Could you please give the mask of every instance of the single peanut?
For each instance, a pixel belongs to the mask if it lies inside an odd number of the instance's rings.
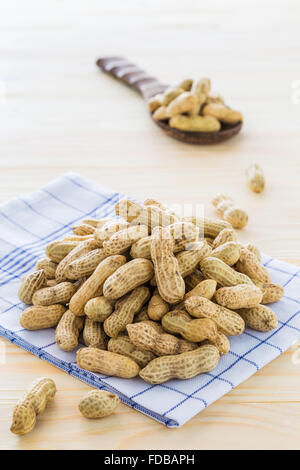
[[[202,78],[202,79],[193,82],[193,85],[191,91],[194,95],[196,98],[196,102],[193,108],[190,112],[189,114],[194,115],[198,115],[200,111],[202,106],[205,102],[210,91],[211,87],[211,83],[210,79],[206,78]]]
[[[47,287],[40,289],[34,293],[32,299],[32,303],[35,305],[47,306],[57,304],[64,304],[68,303],[76,291],[75,285],[70,282],[63,282],[51,287]]]
[[[207,280],[200,281],[196,286],[185,295],[184,300],[188,299],[189,297],[196,296],[204,297],[208,299],[212,299],[216,292],[217,283],[215,280],[211,279],[207,279]]]
[[[151,235],[146,237],[142,238],[134,243],[133,243],[131,247],[130,254],[132,258],[143,258],[151,260],[151,243],[152,239]]]
[[[238,243],[231,241],[230,241],[221,245],[216,248],[211,252],[210,256],[215,257],[221,260],[230,266],[232,266],[239,260],[240,254],[240,247]]]
[[[57,242],[53,242],[46,246],[46,256],[52,261],[56,263],[58,263],[74,249],[79,243],[78,241],[55,241]]]
[[[40,269],[23,277],[18,292],[18,296],[21,301],[27,304],[32,304],[32,298],[34,294],[46,281],[44,270]]]
[[[191,216],[189,217],[184,217],[184,221],[191,222],[195,224],[199,229],[199,236],[203,235],[205,237],[210,237],[214,238],[224,229],[231,228],[232,230],[232,225],[228,222],[223,220],[203,217],[195,217]]]
[[[208,257],[203,259],[200,263],[202,273],[206,278],[213,279],[222,287],[238,285],[239,284],[248,284],[253,285],[252,280],[246,275],[236,271],[221,260],[217,258],[212,257]]]
[[[77,353],[77,365],[83,369],[110,376],[115,376],[123,378],[132,378],[137,376],[140,370],[140,366],[130,358],[112,352],[90,347],[86,348],[81,348]]]
[[[119,404],[121,399],[115,394],[102,390],[92,390],[83,396],[80,401],[78,407],[81,414],[85,417],[91,419],[101,418],[109,415],[113,413]]]
[[[64,274],[67,279],[75,280],[82,279],[83,277],[91,275],[102,260],[103,261],[108,255],[104,249],[98,248],[93,250],[77,259],[67,264],[64,270]]]
[[[189,314],[184,311],[180,310],[174,310],[169,312],[163,317],[162,321],[162,325],[165,330],[170,333],[180,334],[186,341],[197,343],[203,341],[207,339],[213,342],[215,341],[218,332],[215,322],[211,320],[206,318],[198,319],[192,319]]]
[[[153,384],[159,384],[175,378],[180,379],[189,379],[199,374],[211,371],[217,366],[219,359],[219,353],[217,347],[210,345],[205,345],[195,349],[195,350],[172,356],[162,356],[151,361],[145,368],[140,371],[140,377],[147,382]]]
[[[169,311],[170,307],[168,303],[160,296],[158,291],[156,288],[148,304],[148,317],[153,320],[156,321],[160,321],[163,316]]]
[[[104,321],[104,330],[107,335],[114,338],[118,336],[119,333],[125,330],[127,325],[133,322],[134,315],[140,311],[144,304],[148,299],[150,295],[148,287],[142,286],[136,288],[131,292],[124,297],[118,300],[115,305],[115,309],[113,313]]]
[[[185,303],[186,308],[190,315],[197,318],[202,318],[204,317],[213,320],[216,324],[221,332],[228,336],[234,336],[239,335],[244,332],[245,328],[245,324],[243,320],[239,314],[224,307],[218,305],[207,299],[203,297],[198,297],[194,296],[186,300]]]
[[[91,320],[99,322],[104,322],[112,313],[114,309],[115,301],[107,299],[103,296],[98,296],[91,299],[86,303],[84,308],[84,312]]]
[[[262,193],[265,187],[265,179],[263,171],[260,166],[256,164],[252,164],[247,168],[246,173],[247,181],[250,188],[253,192]]]
[[[111,299],[118,299],[132,290],[150,280],[153,274],[153,266],[150,260],[138,258],[128,262],[122,266],[106,279],[103,286],[103,293],[106,298]]]
[[[232,229],[228,228],[227,229],[223,229],[217,236],[214,240],[212,244],[212,248],[213,250],[227,242],[237,242],[238,240],[238,238],[236,232]]]
[[[231,197],[221,194],[220,194],[213,198],[212,203],[217,210],[217,213],[232,225],[234,228],[241,229],[248,223],[248,217],[247,213],[243,210],[235,206],[233,201]]]
[[[264,283],[271,283],[271,279],[267,268],[262,265],[258,260],[256,255],[248,250],[244,247],[241,247],[240,253],[240,257],[236,265],[236,269],[240,272],[248,276],[253,279],[260,281]]]
[[[141,322],[133,324],[128,324],[127,329],[131,343],[142,350],[150,351],[157,356],[162,356],[178,354],[196,349],[198,345],[178,338],[170,334],[163,333],[163,334],[158,333],[151,325]]]
[[[192,132],[216,132],[220,130],[221,126],[218,120],[211,116],[207,116],[191,115],[192,116],[181,115],[173,115],[169,121],[169,126],[183,131]],[[190,108],[191,110],[194,108]]]
[[[211,248],[205,240],[204,241],[192,243],[188,249],[177,254],[176,257],[178,264],[180,273],[183,278],[189,275],[194,271],[201,260],[206,257],[211,255]]]
[[[13,412],[12,423],[10,429],[12,433],[19,435],[23,435],[28,433],[35,427],[37,415],[44,411],[48,403],[53,400],[56,392],[56,387],[54,382],[52,379],[43,377],[37,379],[31,384],[21,402],[14,407]]]
[[[277,328],[278,324],[278,320],[276,314],[268,307],[264,305],[260,305],[255,307],[246,309],[242,309],[238,310],[238,312],[244,320],[247,326],[255,330],[262,332],[267,332]]]
[[[188,112],[193,109],[197,101],[196,97],[190,92],[183,92],[169,103],[166,111],[169,117],[173,118],[172,117]]]
[[[140,367],[145,367],[149,362],[155,358],[155,355],[150,351],[143,350],[136,347],[130,340],[127,336],[119,336],[116,338],[111,338],[108,343],[108,351],[110,351],[130,358],[136,362]]]
[[[284,288],[281,286],[277,284],[273,283],[264,283],[260,281],[254,280],[255,285],[261,289],[263,296],[261,302],[263,304],[267,304],[276,302],[281,299],[284,294]]]
[[[39,306],[37,305],[29,307],[23,311],[20,317],[20,325],[24,328],[28,330],[36,330],[49,328],[53,327],[57,325],[66,309],[63,305],[55,304],[56,305],[44,306]]]
[[[202,111],[203,115],[206,116],[211,116],[226,124],[234,124],[238,122],[243,121],[243,116],[239,111],[233,110],[229,108],[223,104],[219,103],[212,103],[205,105]]]
[[[125,256],[119,255],[114,255],[116,256],[111,256],[103,260],[97,267],[93,273],[84,283],[73,296],[70,302],[69,308],[74,314],[79,315],[84,315],[84,308],[87,301],[93,298],[99,288],[103,285],[103,291],[104,289],[104,281],[112,275],[121,266],[125,264],[126,260]]]
[[[75,349],[78,345],[78,341],[79,335],[83,328],[84,324],[84,318],[76,316],[68,309],[62,316],[57,326],[55,334],[55,339],[57,344],[62,350],[66,351],[70,351]]]
[[[74,226],[73,225],[72,230],[75,235],[83,236],[93,234],[96,228],[88,224],[81,223],[80,225]]]
[[[166,228],[160,227],[156,227],[153,231],[151,247],[151,256],[154,266],[155,276],[159,293],[164,300],[169,303],[175,303],[181,300],[185,293],[185,286],[184,281],[179,271],[179,265],[177,260],[173,254],[174,241],[170,233]]]
[[[254,307],[260,304],[263,296],[262,291],[258,287],[244,284],[230,287],[223,287],[217,290],[215,298],[218,304],[227,308],[232,309],[249,308]]]
[[[134,225],[117,232],[111,236],[109,240],[103,242],[103,247],[105,251],[109,255],[120,254],[125,252],[134,243],[148,235],[148,227],[145,225]]]
[[[101,349],[107,349],[108,339],[104,331],[101,323],[91,320],[90,318],[86,318],[85,321],[83,331],[83,339],[86,346],[90,346]]]
[[[88,253],[93,250],[97,248],[97,243],[94,239],[90,239],[84,241],[80,243],[67,255],[60,261],[57,267],[55,277],[58,282],[61,282],[67,279],[65,272],[66,267],[73,261]]]
[[[246,212],[242,209],[238,207],[232,206],[228,206],[224,204],[223,203],[224,213],[224,218],[229,222],[230,222],[233,227],[237,229],[241,229],[245,227],[247,225],[248,221],[248,216]]]
[[[44,272],[46,279],[54,279],[57,266],[57,263],[54,262],[47,258],[42,258],[44,259],[39,260],[36,265],[36,270],[41,270],[41,268]]]

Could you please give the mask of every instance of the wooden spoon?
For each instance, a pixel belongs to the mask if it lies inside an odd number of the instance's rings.
[[[125,58],[117,57],[104,57],[98,59],[96,63],[101,70],[107,73],[138,91],[146,101],[157,94],[165,91],[168,85],[164,84],[129,62]],[[222,124],[221,129],[216,132],[207,133],[182,131],[169,126],[167,120],[163,121],[153,120],[168,136],[187,143],[202,145],[213,144],[223,142],[233,137],[241,130],[242,122],[231,124]]]

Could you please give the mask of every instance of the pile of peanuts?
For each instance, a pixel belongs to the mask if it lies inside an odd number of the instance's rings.
[[[148,108],[152,114],[154,120],[159,120],[168,121],[169,126],[183,131],[194,132],[216,132],[220,130],[222,125],[232,125],[244,120],[241,113],[226,106],[223,98],[219,95],[210,94],[211,88],[211,81],[207,78],[203,78],[197,81],[190,79],[185,79],[179,83],[168,88],[164,93],[155,95],[148,102]]]
[[[32,305],[25,309],[20,316],[20,326],[29,330],[56,327],[56,343],[63,351],[71,351],[78,347],[80,332],[86,346],[77,350],[77,363],[80,368],[106,375],[127,378],[139,376],[149,384],[159,384],[175,378],[188,379],[217,367],[220,357],[231,349],[228,337],[242,334],[246,326],[262,332],[267,332],[277,327],[277,316],[266,304],[278,301],[283,296],[283,288],[271,282],[268,270],[261,263],[259,250],[253,244],[243,245],[238,242],[237,235],[228,221],[208,218],[181,217],[152,198],[141,204],[123,198],[115,206],[116,218],[100,220],[85,220],[73,229],[74,234],[46,246],[46,258],[37,262],[36,271],[23,278],[19,291],[19,300]]]

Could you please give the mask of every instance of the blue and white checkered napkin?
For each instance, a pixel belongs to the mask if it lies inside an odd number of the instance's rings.
[[[25,349],[94,387],[107,389],[116,392],[124,403],[171,427],[180,426],[206,407],[232,389],[282,353],[300,338],[300,268],[266,257],[263,261],[270,271],[273,281],[285,286],[285,296],[273,307],[279,318],[279,327],[274,331],[267,333],[260,333],[249,329],[240,337],[231,338],[231,351],[221,359],[215,370],[186,381],[172,380],[164,384],[151,386],[139,378],[131,379],[123,379],[96,374],[80,369],[76,364],[76,352],[64,352],[55,345],[55,329],[35,331],[26,331],[20,327],[19,318],[24,306],[17,297],[17,293],[21,277],[34,269],[37,259],[43,256],[45,246],[51,242],[67,235],[71,230],[71,226],[85,217],[105,217],[114,213],[114,205],[121,195],[74,174],[67,174],[48,184],[45,188],[25,196],[14,199],[0,207],[0,334]]]

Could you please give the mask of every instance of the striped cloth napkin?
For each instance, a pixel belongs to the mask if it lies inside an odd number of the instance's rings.
[[[231,351],[225,356],[221,358],[217,368],[212,371],[189,380],[173,380],[160,385],[149,385],[139,378],[123,379],[96,374],[80,369],[76,363],[76,351],[66,352],[59,349],[55,342],[55,330],[26,331],[19,325],[19,318],[24,306],[17,297],[18,286],[23,275],[33,270],[38,259],[43,256],[45,246],[55,240],[62,238],[71,232],[71,227],[85,217],[105,217],[114,214],[114,204],[122,195],[72,173],[63,175],[42,189],[0,205],[0,335],[30,352],[94,387],[111,391],[118,394],[123,402],[135,409],[170,427],[180,426],[206,407],[242,382],[298,341],[300,337],[300,268],[265,256],[262,261],[268,268],[274,282],[285,286],[285,296],[273,306],[280,322],[277,330],[267,333],[261,333],[248,329],[242,336],[231,338]]]

